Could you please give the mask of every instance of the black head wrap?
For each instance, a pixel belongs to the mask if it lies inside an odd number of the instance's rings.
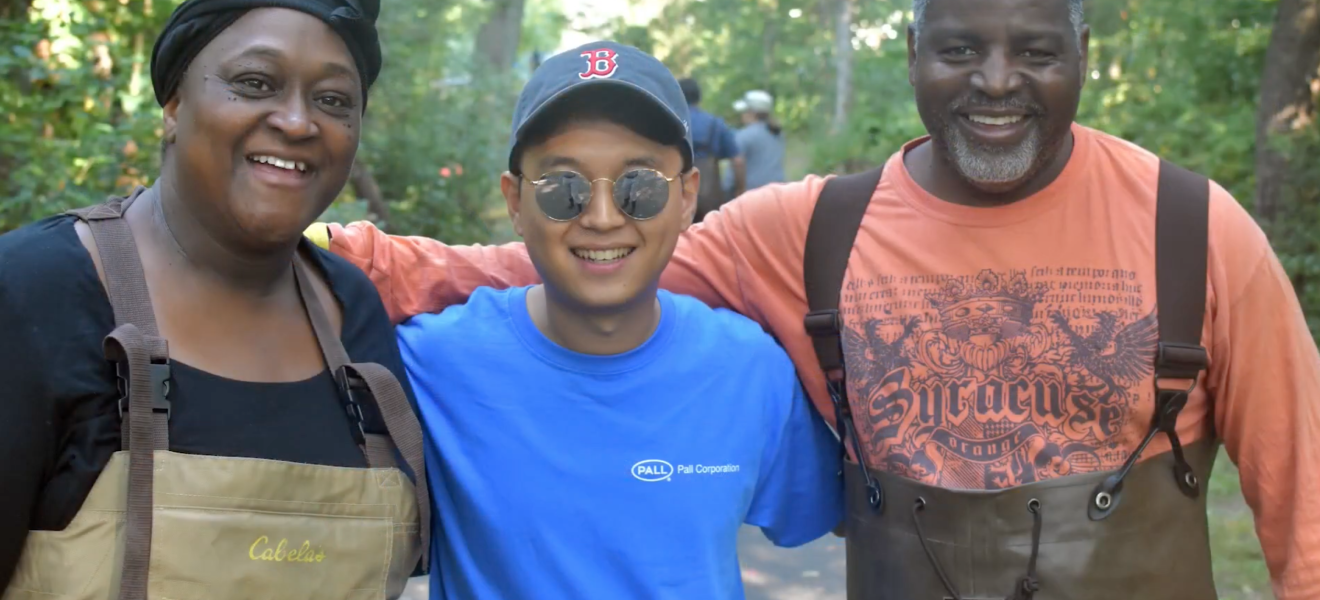
[[[341,36],[352,54],[363,83],[364,109],[366,93],[379,74],[382,63],[380,47],[375,25],[380,9],[380,0],[187,0],[175,10],[155,43],[151,61],[151,72],[156,99],[162,107],[173,97],[187,68],[201,50],[219,34],[250,10],[261,8],[285,8],[304,12],[322,20]]]

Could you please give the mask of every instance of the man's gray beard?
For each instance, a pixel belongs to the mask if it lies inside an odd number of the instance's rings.
[[[1022,182],[1036,171],[1036,163],[1043,149],[1042,134],[1035,126],[1024,141],[1015,146],[1007,147],[982,145],[972,140],[955,124],[949,124],[945,131],[946,147],[948,158],[954,168],[971,183],[979,187],[1002,188],[1008,185]]]

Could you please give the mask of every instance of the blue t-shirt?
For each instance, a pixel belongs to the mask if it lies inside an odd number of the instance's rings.
[[[768,538],[780,546],[801,545],[828,533],[844,516],[839,442],[808,403],[788,356],[757,324],[733,312],[711,309],[697,300],[660,291],[661,319],[651,338],[633,351],[613,356],[586,356],[556,345],[537,330],[526,308],[527,287],[500,291],[481,288],[464,305],[409,320],[398,328],[402,355],[417,396],[426,433],[428,476],[435,502],[431,599],[576,600],[719,600],[744,598],[737,554],[737,534],[741,523],[759,526]]]

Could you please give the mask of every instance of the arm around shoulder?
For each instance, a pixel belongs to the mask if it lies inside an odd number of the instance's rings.
[[[314,224],[308,231],[308,237],[315,241],[321,236],[320,227],[324,226],[326,247],[366,272],[380,294],[392,323],[396,324],[418,314],[438,312],[447,306],[464,302],[476,287],[486,286],[500,289],[539,283],[539,278],[521,243],[452,246],[430,238],[387,234],[369,222],[361,221],[348,224]]]
[[[802,291],[802,255],[811,215],[824,181],[814,176],[799,182],[768,185],[748,192],[711,213],[684,233],[661,280],[661,286],[676,293],[694,296],[710,306],[729,308],[773,328],[766,315],[799,298],[805,315],[805,302]]]

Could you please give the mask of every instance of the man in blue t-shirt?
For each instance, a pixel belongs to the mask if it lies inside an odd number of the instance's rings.
[[[743,598],[736,539],[743,522],[758,527],[778,546],[798,546],[825,535],[844,518],[839,442],[808,403],[787,354],[753,321],[658,289],[658,280],[694,211],[699,174],[693,169],[688,110],[676,80],[660,62],[634,48],[602,41],[550,58],[535,72],[516,105],[509,165],[500,183],[515,230],[522,238],[544,285],[504,290],[478,289],[465,305],[414,318],[399,327],[400,343],[427,434],[426,459],[438,517],[433,531],[431,593],[432,599],[573,600],[730,600]]]

